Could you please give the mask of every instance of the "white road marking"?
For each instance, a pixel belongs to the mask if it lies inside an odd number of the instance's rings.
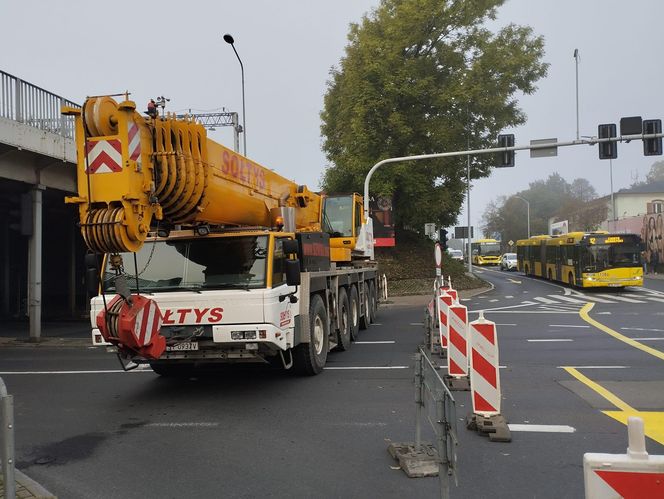
[[[622,327],[621,330],[625,330],[650,332],[664,332],[664,330],[662,329],[641,328],[638,327]]]
[[[494,324],[498,327],[499,325],[500,327],[505,326],[517,326],[517,324],[507,323],[503,323],[501,324]]]
[[[547,295],[550,297],[554,297],[557,299],[562,300],[566,302],[578,304],[584,304],[587,302],[586,301],[573,298],[569,296],[551,295]]]
[[[594,295],[584,294],[579,294],[581,293],[572,295],[585,300],[590,301],[601,303],[616,303],[614,302],[606,299],[600,298]]]
[[[507,299],[511,299],[515,297],[512,295],[506,295],[505,298]]]
[[[661,298],[653,296],[642,296],[644,299],[652,301],[660,302],[664,303],[664,298]]]
[[[572,339],[527,339],[528,342],[570,342],[575,341]]]
[[[32,375],[57,374],[104,374],[127,373],[153,373],[152,369],[141,369],[137,368],[129,371],[119,370],[93,370],[49,371],[13,371],[0,372],[0,375],[25,375],[23,374]]]
[[[662,337],[653,337],[651,338],[632,338],[630,339],[641,341],[664,341],[664,338]]]
[[[396,342],[392,340],[386,341],[388,340],[384,341],[357,341],[353,343],[358,344],[393,344]]]
[[[549,299],[544,297],[541,297],[537,296],[539,297],[534,297],[533,299],[543,303],[550,304],[558,304],[559,302],[552,300]]]
[[[615,300],[631,303],[645,303],[641,300],[637,300],[630,298],[628,298],[623,296],[604,294],[600,294],[599,296],[605,297],[610,299]]]
[[[489,302],[494,303],[494,302],[498,302],[500,300],[496,299],[493,299],[489,300]]]
[[[611,312],[607,311],[603,312],[598,312],[597,315],[611,315]]]
[[[384,324],[380,323],[372,323],[372,325],[378,326],[382,326]]]
[[[156,427],[179,428],[204,427],[217,427],[221,423],[215,422],[173,422],[169,423],[149,423],[141,426],[146,427]]]
[[[577,328],[588,328],[591,326],[587,325],[579,325],[561,324],[550,324],[549,327],[558,327]]]
[[[507,279],[507,280],[513,283],[517,284],[521,284],[523,282],[519,280],[514,280],[510,278]]]
[[[497,314],[559,314],[578,315],[578,311],[565,311],[561,310],[557,311],[553,310],[530,310],[526,311],[514,310],[502,310],[498,309],[494,310],[491,309],[487,310],[470,311],[468,313],[470,314],[482,312],[486,314],[488,313]]]
[[[325,370],[382,370],[403,369],[410,369],[411,366],[335,366],[333,367],[324,367]]]
[[[508,428],[512,431],[521,432],[535,432],[558,433],[573,433],[576,431],[575,428],[567,425],[548,425],[526,424],[508,424]]]
[[[563,369],[567,368],[582,369],[626,369],[630,367],[631,366],[558,366],[558,368]]]
[[[413,322],[415,323],[410,323],[411,326],[422,326],[425,324],[421,322]]]

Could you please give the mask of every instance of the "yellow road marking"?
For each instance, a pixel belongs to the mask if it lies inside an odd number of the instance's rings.
[[[600,411],[604,414],[626,425],[629,417],[634,416],[641,417],[644,421],[644,430],[647,436],[663,445],[664,445],[664,412],[646,411],[638,411],[608,390],[579,372],[577,369],[570,367],[563,367],[567,372],[588,387],[617,407],[621,411]]]
[[[582,319],[592,325],[618,340],[652,355],[664,361],[664,352],[655,349],[617,332],[605,325],[593,319],[589,316],[589,312],[593,307],[595,303],[586,303],[581,309],[579,313]]]
[[[571,367],[563,367],[568,373],[587,386],[614,405],[623,411],[629,412],[633,412],[636,410],[630,406],[612,393],[597,383],[591,380],[576,369]]]

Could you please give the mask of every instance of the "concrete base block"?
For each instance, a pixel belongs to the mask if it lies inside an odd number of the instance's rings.
[[[468,377],[462,378],[456,378],[448,375],[444,376],[444,381],[446,385],[450,391],[470,391],[470,381]]]
[[[431,443],[426,442],[422,442],[419,449],[416,449],[414,443],[391,443],[388,447],[388,451],[392,457],[398,461],[400,466],[407,476],[411,478],[438,476],[440,460],[437,450]]]
[[[466,419],[466,425],[467,429],[476,431],[482,434],[488,435],[489,440],[495,442],[511,442],[511,433],[508,426],[507,421],[501,414],[487,417],[475,414],[469,414]]]

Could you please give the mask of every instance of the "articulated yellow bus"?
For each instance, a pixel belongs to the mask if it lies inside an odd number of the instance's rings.
[[[574,232],[557,236],[535,236],[528,239],[517,241],[517,269],[525,274],[545,278],[549,280],[562,282],[577,287],[610,287],[643,286],[643,269],[641,257],[641,238],[635,234],[610,234],[606,232]]]
[[[475,265],[499,265],[501,252],[500,245],[500,241],[493,239],[482,239],[471,242],[472,263]]]

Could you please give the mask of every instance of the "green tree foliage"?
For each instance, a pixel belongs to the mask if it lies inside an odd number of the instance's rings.
[[[524,239],[527,235],[527,205],[519,196],[530,202],[530,215],[531,235],[546,234],[548,230],[548,220],[554,216],[559,220],[568,220],[570,230],[588,231],[596,229],[601,221],[605,220],[607,215],[607,204],[597,199],[597,193],[588,180],[581,178],[575,179],[570,185],[559,174],[554,173],[545,180],[539,180],[529,184],[529,188],[508,197],[503,196],[488,204],[483,217],[483,229],[486,234],[498,235],[502,241]]]
[[[515,99],[518,93],[530,94],[535,91],[535,82],[546,75],[548,65],[541,61],[544,51],[542,38],[534,36],[531,28],[512,24],[494,33],[484,26],[505,0],[383,0],[379,6],[359,23],[351,25],[345,54],[338,68],[332,68],[321,116],[322,122],[323,148],[330,163],[324,174],[322,188],[329,192],[362,191],[366,174],[375,163],[386,158],[459,150],[493,145],[497,134],[503,129],[524,123],[526,118]],[[393,195],[397,226],[420,227],[428,221],[445,226],[455,223],[465,192],[466,158],[453,158],[394,164],[382,167],[372,178],[370,188],[372,195]],[[471,179],[489,175],[493,158],[479,157],[472,162]]]

